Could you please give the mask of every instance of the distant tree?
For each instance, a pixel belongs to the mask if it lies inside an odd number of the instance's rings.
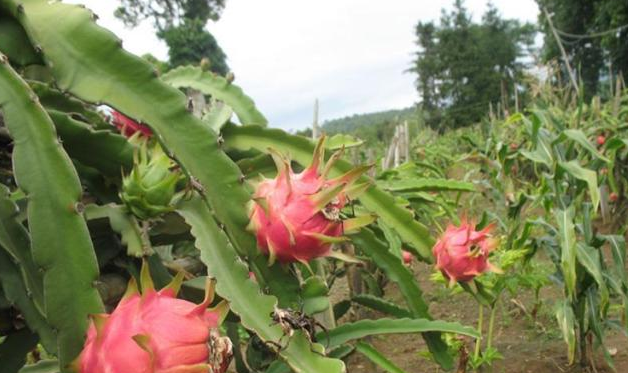
[[[599,3],[596,8],[595,30],[601,32],[621,28],[618,32],[607,32],[601,36],[601,44],[606,56],[607,56],[612,70],[615,74],[622,73],[624,78],[628,78],[628,1],[622,0],[613,0],[609,1],[604,1]]]
[[[119,0],[120,4],[115,13],[116,17],[122,20],[128,26],[134,27],[144,20],[150,20],[158,31],[163,31],[171,27],[180,25],[186,19],[218,20],[225,5],[225,0]]]
[[[462,0],[456,0],[453,11],[447,12],[443,10],[439,26],[432,23],[419,23],[416,28],[417,43],[419,47],[413,70],[418,76],[416,82],[426,123],[434,128],[460,127],[479,121],[486,113],[489,103],[507,108],[510,104],[514,84],[520,78],[525,66],[520,62],[526,48],[532,46],[534,31],[533,25],[522,24],[515,20],[506,20],[501,18],[496,8],[490,2],[480,24],[474,23],[466,9]]]
[[[226,61],[226,56],[211,33],[204,29],[204,23],[198,19],[187,19],[181,25],[171,27],[163,31],[158,34],[166,43],[169,47],[169,58],[171,67],[190,64],[197,64],[204,58],[209,59],[210,63],[209,70],[225,76],[229,71]]]
[[[307,138],[311,138],[312,136],[312,128],[308,127],[307,128],[296,131],[296,135],[302,136]]]
[[[416,86],[422,99],[421,106],[422,111],[434,115],[437,111],[437,80],[439,65],[435,37],[436,28],[432,22],[426,23],[419,22],[416,28],[416,33],[421,50],[417,53],[417,57],[415,71],[419,73],[416,80]],[[437,121],[439,118],[429,118],[433,121]]]
[[[166,42],[169,49],[169,67],[171,68],[186,64],[199,64],[201,60],[206,59],[210,61],[210,70],[219,74],[225,75],[229,70],[226,61],[226,56],[211,33],[205,29],[208,20],[218,20],[227,0],[121,0],[121,5],[114,14],[128,26],[135,27],[143,20],[151,20],[157,31],[157,36]]]
[[[590,97],[598,92],[598,83],[601,76],[607,74],[609,63],[614,75],[621,72],[626,77],[628,73],[628,26],[616,31],[612,30],[628,24],[628,1],[624,0],[536,0],[539,7],[544,8],[552,15],[552,20],[568,56],[584,87],[586,97]],[[539,23],[544,33],[544,40],[543,55],[544,60],[560,59],[561,55],[557,43],[543,12],[539,16]]]

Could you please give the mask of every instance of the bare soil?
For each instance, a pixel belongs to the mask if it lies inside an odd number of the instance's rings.
[[[495,361],[492,367],[485,367],[480,371],[495,373],[557,373],[596,372],[591,369],[582,369],[577,363],[572,366],[568,365],[567,350],[556,324],[552,311],[554,302],[560,295],[559,289],[548,286],[542,290],[541,298],[543,303],[534,321],[530,315],[533,299],[532,292],[522,292],[516,298],[505,297],[497,311],[494,335],[494,345],[505,359]],[[475,326],[477,323],[478,307],[474,299],[466,293],[460,293],[453,295],[440,284],[436,284],[428,279],[432,269],[424,263],[413,263],[411,268],[422,287],[434,318]],[[399,367],[409,373],[445,372],[422,354],[427,349],[420,335],[415,334],[375,336],[368,341]],[[628,373],[628,340],[625,336],[608,331],[606,342],[607,348],[613,351],[616,373]],[[355,353],[348,358],[348,373],[374,373],[385,372],[360,354]],[[388,284],[385,297],[400,304],[405,304],[395,284]],[[595,356],[596,371],[600,373],[613,372],[605,363],[601,351],[596,351]],[[472,339],[467,339],[466,343],[471,354],[474,346]],[[370,311],[362,311],[375,318],[384,316]]]

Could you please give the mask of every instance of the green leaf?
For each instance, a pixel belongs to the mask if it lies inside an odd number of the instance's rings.
[[[344,344],[332,349],[328,352],[328,356],[340,359],[347,357],[350,353],[354,351],[354,347],[349,344]]]
[[[27,289],[23,281],[18,265],[13,262],[11,256],[6,253],[1,247],[0,250],[0,286],[4,294],[8,301],[19,309],[27,324],[33,331],[39,334],[42,343],[48,352],[55,353],[57,349],[56,342],[56,336],[52,329],[48,324],[42,312],[38,310],[33,301],[29,298]]]
[[[31,88],[37,95],[41,104],[48,111],[54,110],[68,114],[74,119],[89,123],[89,126],[96,129],[114,131],[114,126],[106,122],[101,114],[100,114],[92,107],[84,102],[77,99],[52,87],[48,84],[33,80],[28,80],[27,82]]]
[[[609,292],[604,279],[600,253],[597,249],[580,242],[576,243],[576,256],[578,261],[595,280],[598,286],[600,294],[600,308],[604,309],[608,303],[609,299]]]
[[[355,347],[355,349],[381,368],[387,372],[392,373],[405,373],[407,372],[398,367],[377,350],[371,345],[367,343],[363,342],[358,342]]]
[[[12,63],[21,66],[25,66],[33,64],[42,64],[43,62],[40,55],[35,50],[31,44],[26,33],[20,24],[15,19],[4,14],[0,14],[0,51],[6,54]]]
[[[575,229],[573,221],[574,212],[574,208],[572,207],[566,210],[555,210],[555,216],[559,230],[559,239],[561,250],[561,256],[560,261],[562,274],[564,279],[567,294],[570,299],[575,299],[576,285],[576,238]]]
[[[20,369],[19,373],[60,373],[59,365],[58,361],[54,360],[42,360],[34,364],[25,366],[21,369]]]
[[[604,327],[600,321],[606,318],[604,309],[604,305],[598,302],[598,291],[592,287],[586,290],[586,311],[589,324],[589,329],[592,330],[596,338],[596,341],[600,346],[602,350],[606,361],[614,372],[616,371],[613,359],[605,345],[604,331]]]
[[[427,261],[431,261],[431,249],[434,243],[427,228],[414,219],[412,212],[395,204],[395,198],[374,186],[358,196],[359,201],[369,210],[377,214],[385,223],[396,231],[404,241],[413,246],[413,250]],[[309,139],[289,134],[277,129],[264,128],[257,126],[242,126],[226,125],[222,133],[226,146],[241,150],[257,149],[262,152],[267,152],[270,147],[289,154],[296,161],[303,165],[308,165],[311,161],[314,148],[314,144]],[[337,176],[349,171],[353,166],[346,161],[338,160],[332,169],[332,176]],[[362,176],[358,182],[371,182],[368,177]]]
[[[4,185],[0,184],[0,244],[19,265],[26,288],[31,295],[33,301],[38,310],[43,314],[44,312],[44,304],[43,283],[42,276],[34,262],[31,252],[30,241],[29,235],[26,229],[16,218],[20,212],[18,207],[11,198],[10,190]]]
[[[2,363],[1,369],[2,373],[16,373],[23,367],[26,362],[26,356],[32,349],[36,347],[38,339],[36,335],[29,330],[25,328],[7,336],[0,344],[0,360]]]
[[[379,297],[374,296],[369,294],[358,294],[351,299],[352,301],[361,305],[386,314],[399,318],[407,318],[412,316],[409,310],[403,308],[392,302]]]
[[[351,340],[362,338],[372,335],[418,333],[432,332],[453,333],[477,338],[480,336],[475,329],[471,327],[464,326],[456,322],[435,321],[424,319],[396,319],[383,318],[375,320],[366,319],[351,323],[347,323],[328,331],[329,341],[329,347],[333,347],[338,346]],[[327,336],[323,331],[317,334],[318,341],[325,341]]]
[[[618,137],[618,135],[606,140],[605,146],[606,148],[609,152],[615,152],[619,149],[623,148],[624,147],[628,147],[628,139]]]
[[[249,279],[247,266],[238,259],[237,255],[224,233],[217,225],[207,205],[198,197],[182,202],[178,211],[191,227],[191,233],[196,239],[196,245],[201,253],[201,259],[207,267],[208,275],[217,280],[216,290],[219,295],[230,302],[230,310],[240,316],[242,325],[246,328],[252,330],[264,341],[272,341],[279,343],[284,334],[278,325],[272,323],[271,316],[277,303],[276,298],[262,293],[257,284]],[[314,352],[323,347],[317,344],[313,345],[299,330],[291,339],[287,347],[282,349],[279,354],[295,372],[309,372],[313,373],[326,372],[345,372],[344,364],[339,360],[326,358]]]
[[[554,160],[554,156],[549,133],[546,129],[542,129],[537,133],[535,142],[536,146],[534,151],[520,150],[519,152],[525,157],[533,161],[533,162],[545,164],[549,169],[553,169]]]
[[[571,175],[577,179],[581,180],[587,183],[592,204],[593,204],[593,211],[596,212],[598,208],[600,201],[600,194],[597,181],[597,175],[595,171],[584,168],[579,165],[577,161],[570,161],[568,162],[560,162],[559,166],[566,171]]]
[[[87,220],[104,218],[108,218],[112,229],[121,235],[122,243],[127,246],[127,255],[137,257],[143,257],[152,253],[151,245],[147,237],[143,235],[140,227],[135,217],[129,213],[124,206],[109,204],[100,206],[91,204],[85,207],[85,216]]]
[[[424,178],[420,179],[409,179],[395,180],[383,182],[377,182],[383,189],[395,192],[407,192],[430,191],[452,191],[475,192],[476,189],[473,183],[446,179],[437,179]]]
[[[350,301],[345,299],[335,304],[334,304],[333,308],[334,320],[338,320],[342,317],[348,312],[351,307],[351,303]]]
[[[351,236],[354,243],[386,274],[389,280],[397,284],[413,316],[419,318],[431,319],[428,306],[424,300],[422,292],[414,276],[403,264],[401,260],[390,252],[387,246],[375,236],[373,232],[365,228],[358,233]],[[434,356],[437,362],[447,369],[453,366],[453,361],[451,357],[447,352],[447,347],[441,338],[441,334],[429,332],[423,335],[430,350]]]
[[[367,229],[363,229],[359,232],[351,235],[353,241],[365,254],[371,258],[374,264],[384,271],[390,281],[395,282],[414,316],[424,318],[431,319],[428,310],[428,306],[423,299],[421,290],[412,273],[403,264],[401,260],[388,251],[387,245],[378,239],[373,232]]]
[[[131,170],[133,163],[133,158],[134,148],[125,137],[107,130],[95,130],[90,126],[83,122],[71,118],[68,114],[54,110],[47,111],[55,125],[58,134],[66,151],[70,157],[82,163],[83,165],[95,168],[102,173],[110,177],[119,178],[121,174],[121,169]]]
[[[266,119],[256,107],[252,99],[244,94],[241,88],[233,84],[223,77],[209,71],[203,71],[200,67],[188,66],[180,66],[163,75],[161,79],[172,86],[178,88],[192,88],[222,101],[228,105],[233,109],[241,123],[245,125],[259,125],[264,126],[268,123]]]
[[[43,270],[44,302],[48,322],[57,332],[58,352],[62,366],[69,364],[80,352],[87,327],[89,314],[102,312],[103,308],[94,282],[98,277],[98,267],[93,247],[86,224],[80,213],[81,187],[76,173],[69,158],[57,140],[52,121],[34,98],[34,94],[27,85],[11,68],[4,57],[0,55],[0,104],[6,125],[14,142],[13,157],[14,171],[18,185],[28,199],[27,212],[34,262]]]
[[[569,300],[565,300],[559,303],[556,312],[556,317],[563,336],[563,338],[568,347],[568,355],[569,363],[571,364],[575,361],[576,343],[576,330],[575,317]]]
[[[34,331],[38,333],[43,344],[47,351],[55,353],[57,349],[56,344],[56,337],[52,329],[47,323],[44,316],[44,301],[42,277],[33,260],[30,250],[30,239],[26,230],[15,218],[18,213],[18,208],[10,198],[9,189],[0,183],[0,285],[6,298],[20,310],[28,326]]]
[[[325,147],[330,150],[337,150],[343,148],[347,149],[360,146],[365,142],[358,138],[344,134],[340,133],[334,135],[330,137],[326,140]]]
[[[233,113],[233,109],[229,106],[221,102],[213,101],[207,113],[203,115],[202,120],[209,125],[209,126],[214,132],[219,133],[221,129],[230,119]]]
[[[581,130],[571,129],[567,129],[562,132],[566,137],[570,139],[579,144],[593,156],[605,162],[610,162],[610,160],[602,155],[589,141],[586,136]]]
[[[329,298],[327,297],[329,290],[323,278],[319,276],[311,276],[305,280],[302,286],[303,309],[306,313],[311,315],[317,313],[323,312],[331,306],[330,303]]]
[[[388,243],[389,250],[392,254],[396,256],[401,260],[403,260],[402,246],[402,242],[396,232],[389,227],[381,220],[376,223],[382,231],[386,240]]]
[[[628,275],[625,270],[626,254],[626,242],[624,237],[620,235],[599,235],[602,239],[609,243],[611,250],[612,259],[611,262],[614,269],[615,274],[621,281],[624,287],[628,289]]]
[[[260,174],[265,176],[270,175],[275,176],[277,172],[276,166],[271,156],[263,153],[256,156],[248,158],[243,158],[237,162],[238,166],[247,178],[258,178]]]

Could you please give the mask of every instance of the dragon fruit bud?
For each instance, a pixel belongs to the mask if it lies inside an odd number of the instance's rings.
[[[153,144],[149,147],[146,141],[142,141],[136,153],[134,166],[130,174],[124,177],[120,197],[129,210],[140,219],[149,219],[173,210],[180,193],[176,193],[176,185],[184,177],[176,167],[176,164],[164,153],[159,144]]]
[[[257,278],[254,272],[250,271],[249,270],[248,275],[249,279],[255,282],[257,282]]]
[[[112,113],[112,123],[123,135],[127,137],[131,137],[136,134],[141,135],[147,137],[151,137],[153,133],[151,129],[147,126],[139,123],[119,112],[114,110]]]
[[[154,290],[147,264],[142,267],[142,294],[139,293],[134,280],[130,282],[125,296],[111,314],[93,315],[87,334],[87,339],[81,353],[72,365],[73,370],[78,373],[123,373],[127,372],[156,373],[224,373],[229,365],[232,354],[232,345],[228,338],[219,336],[218,328],[228,310],[228,305],[224,300],[212,309],[207,308],[213,297],[213,284],[207,286],[205,300],[199,305],[175,298],[183,279],[182,274],[178,275],[169,286],[159,291]]]
[[[436,266],[450,282],[450,286],[459,281],[466,282],[471,280],[476,276],[486,271],[491,270],[495,272],[502,272],[488,262],[489,253],[497,247],[498,241],[490,236],[490,232],[493,228],[492,224],[479,231],[475,231],[475,224],[471,224],[465,221],[458,227],[449,225],[443,234],[433,247],[433,255],[435,256]]]
[[[251,222],[249,227],[255,232],[260,250],[265,254],[269,255],[271,264],[276,260],[282,263],[287,263],[299,261],[305,263],[317,257],[330,256],[341,257],[340,253],[331,252],[332,244],[347,240],[342,234],[348,233],[372,222],[375,217],[368,215],[345,220],[341,220],[341,211],[350,198],[368,187],[368,183],[356,184],[357,179],[370,167],[357,167],[336,178],[329,178],[328,175],[334,163],[342,154],[342,150],[333,154],[325,166],[321,170],[324,154],[324,136],[316,147],[311,165],[299,173],[293,172],[289,160],[277,153],[270,150],[278,169],[278,175],[273,179],[265,179],[257,185],[251,206],[250,213]]]

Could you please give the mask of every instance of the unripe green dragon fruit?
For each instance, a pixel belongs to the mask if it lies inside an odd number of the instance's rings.
[[[176,164],[164,153],[159,144],[153,143],[149,146],[149,141],[138,139],[135,134],[129,141],[139,141],[139,146],[135,158],[134,166],[130,174],[123,177],[122,189],[120,195],[122,201],[133,214],[139,218],[145,220],[173,210],[176,203],[182,194],[176,191],[177,184],[183,177],[180,171],[176,168]]]
[[[331,251],[332,244],[347,240],[343,235],[372,222],[375,218],[369,215],[343,220],[340,213],[350,197],[368,188],[369,183],[355,184],[356,180],[370,167],[364,166],[358,167],[336,178],[328,178],[328,174],[336,160],[342,155],[342,151],[335,153],[321,170],[324,154],[324,136],[316,146],[312,164],[300,173],[294,173],[288,159],[276,152],[271,153],[278,169],[278,175],[273,179],[265,179],[257,185],[250,211],[251,227],[256,234],[258,246],[263,253],[269,255],[271,263],[277,260],[282,263],[286,263],[299,261],[305,263],[317,257],[332,256],[348,259],[340,254]]]
[[[220,336],[218,328],[228,311],[228,305],[224,300],[212,309],[207,308],[213,297],[213,282],[208,282],[205,299],[200,305],[175,298],[183,279],[182,274],[178,275],[169,286],[159,291],[155,291],[146,263],[142,269],[142,291],[140,295],[134,280],[130,281],[126,294],[111,314],[93,315],[83,350],[71,367],[76,373],[225,373],[232,356],[232,344],[228,338]]]

